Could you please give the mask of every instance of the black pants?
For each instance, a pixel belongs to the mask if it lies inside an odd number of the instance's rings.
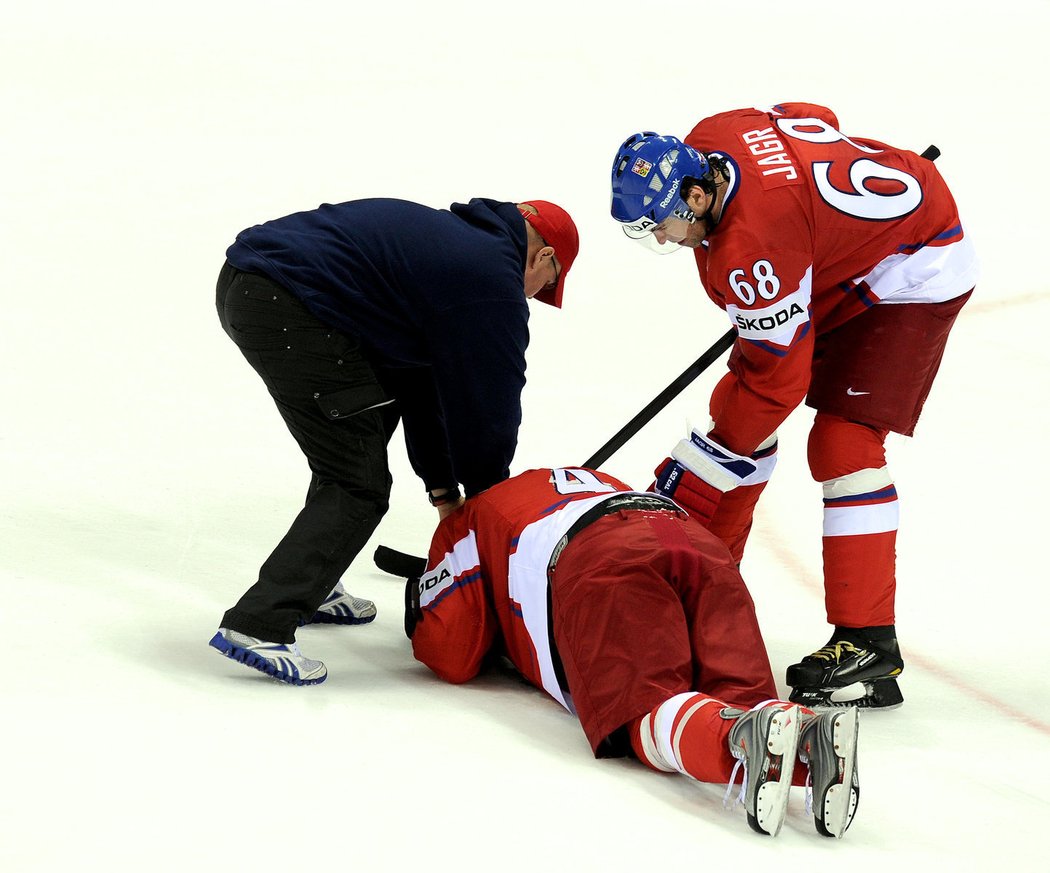
[[[223,627],[273,642],[290,643],[301,620],[309,619],[366,543],[388,508],[391,482],[387,461],[387,443],[398,421],[357,341],[325,325],[309,312],[294,295],[265,277],[240,271],[226,263],[218,277],[216,303],[221,325],[264,381],[285,422],[307,458],[312,475],[305,504],[288,531],[261,568],[258,580],[222,618]]]

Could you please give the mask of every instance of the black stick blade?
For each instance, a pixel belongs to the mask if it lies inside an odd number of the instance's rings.
[[[378,546],[374,555],[374,562],[378,569],[389,574],[402,578],[418,577],[426,570],[426,559],[412,555],[381,545]]]

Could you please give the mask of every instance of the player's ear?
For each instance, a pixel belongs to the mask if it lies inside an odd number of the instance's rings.
[[[705,199],[706,195],[701,186],[697,184],[692,184],[683,199],[690,210],[697,214],[701,214],[705,211],[706,203]]]

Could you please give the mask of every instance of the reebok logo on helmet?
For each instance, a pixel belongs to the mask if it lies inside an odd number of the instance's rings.
[[[675,178],[665,198],[660,203],[661,208],[666,208],[672,201],[680,185],[680,179]]]

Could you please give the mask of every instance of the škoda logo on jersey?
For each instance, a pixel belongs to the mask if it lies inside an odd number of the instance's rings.
[[[738,335],[746,339],[773,342],[785,346],[790,345],[796,332],[809,321],[810,290],[808,270],[800,288],[772,305],[759,309],[742,309],[731,302],[726,305],[727,313],[737,327]]]
[[[421,578],[418,583],[419,597],[419,606],[428,607],[443,596],[455,583],[455,574],[447,563],[436,568],[429,574]]]
[[[757,317],[750,317],[738,312],[735,318],[738,328],[742,332],[752,333],[768,331],[788,323],[794,316],[799,315],[805,316],[805,312],[796,302],[788,307],[778,310],[774,314]]]
[[[421,594],[431,589],[452,577],[448,568],[443,568],[438,572],[420,580],[420,592]]]

